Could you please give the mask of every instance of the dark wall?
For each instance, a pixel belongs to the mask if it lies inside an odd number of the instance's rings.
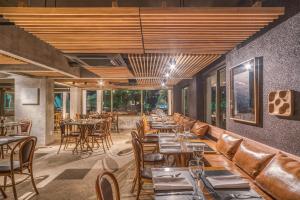
[[[300,15],[299,13],[275,27],[249,43],[238,49],[236,48],[226,55],[227,74],[227,84],[230,77],[230,68],[237,65],[242,62],[255,57],[262,57],[263,61],[262,72],[263,72],[262,89],[262,97],[261,114],[262,116],[261,127],[253,126],[235,122],[227,117],[227,129],[234,132],[247,137],[294,154],[300,155],[300,147],[299,143],[300,139]],[[292,90],[296,91],[295,106],[295,115],[291,118],[282,118],[269,115],[267,103],[269,91],[270,92],[276,90]],[[229,96],[227,96],[227,108],[229,108]],[[229,109],[227,109],[227,116],[229,116]],[[229,95],[229,88],[226,89]]]

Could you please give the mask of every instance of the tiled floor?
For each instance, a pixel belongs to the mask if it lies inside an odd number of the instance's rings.
[[[130,189],[133,177],[134,167],[133,155],[129,131],[120,133],[113,133],[113,139],[114,143],[111,149],[105,153],[103,153],[102,149],[96,150],[91,154],[72,154],[72,145],[66,150],[62,150],[58,155],[57,152],[59,145],[57,144],[41,148],[40,148],[35,152],[34,169],[34,174],[40,195],[36,196],[29,180],[17,186],[18,195],[20,200],[30,199],[55,200],[96,200],[95,189],[95,181],[98,174],[104,169],[111,171],[115,174],[120,185],[121,195],[121,199],[128,200],[135,199],[135,195],[130,193]],[[143,192],[140,199],[153,199],[149,192],[151,193],[151,185],[147,185],[149,190]],[[9,200],[13,198],[12,189],[8,188],[6,191]]]

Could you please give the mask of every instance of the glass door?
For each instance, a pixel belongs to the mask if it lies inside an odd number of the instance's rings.
[[[205,97],[206,103],[206,122],[212,125],[217,126],[221,128],[226,128],[226,70],[227,69],[224,68],[217,70],[210,74],[206,79],[206,99]]]

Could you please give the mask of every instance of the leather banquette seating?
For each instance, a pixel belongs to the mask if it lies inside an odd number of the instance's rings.
[[[218,166],[223,167],[236,173],[249,180],[251,187],[255,190],[265,199],[288,200],[300,200],[300,158],[296,156],[255,141],[241,136],[232,132],[224,130],[202,122],[189,119],[194,122],[190,131],[202,137],[206,135],[211,138],[215,138],[217,142],[214,142],[212,147],[219,153],[215,154],[209,154],[205,155],[205,159],[209,162],[211,166]],[[175,119],[188,118],[177,113],[174,115],[174,121],[177,121]],[[177,123],[181,123],[179,119]]]

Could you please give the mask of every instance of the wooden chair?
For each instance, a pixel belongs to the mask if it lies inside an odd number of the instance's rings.
[[[39,194],[34,181],[32,163],[33,165],[33,159],[37,138],[33,136],[31,136],[27,138],[18,142],[13,148],[11,152],[10,159],[9,161],[0,164],[0,176],[4,176],[4,189],[11,186],[13,189],[14,199],[18,199],[17,195],[16,186],[18,184],[24,182],[28,178],[30,177],[34,189],[37,195],[38,194]],[[16,184],[15,178],[15,174],[29,175],[26,178],[17,183]],[[7,178],[8,176],[11,180],[11,184],[7,186]],[[17,161],[13,156],[18,155],[19,159]],[[27,170],[28,172],[25,171]]]
[[[158,134],[148,134],[146,135],[144,131],[143,123],[140,119],[140,121],[136,122],[136,126],[138,133],[138,135],[140,139],[143,142],[141,143],[154,144],[156,145],[158,142]]]
[[[97,195],[97,200],[120,200],[120,193],[118,183],[115,177],[112,173],[105,171],[102,173],[97,177],[95,186]]]
[[[132,143],[134,151],[135,161],[136,170],[135,175],[133,182],[132,189],[131,187],[131,192],[135,192],[134,191],[137,184],[137,192],[136,199],[138,200],[141,192],[144,181],[150,181],[151,183],[152,177],[152,173],[150,168],[145,168],[144,162],[143,151],[142,143],[137,139],[136,139],[135,135],[138,134],[134,131],[132,131]]]
[[[119,132],[119,128],[118,123],[119,125],[118,121],[119,117],[118,116],[118,112],[113,112],[112,115],[112,126],[117,132],[118,134]]]
[[[145,153],[144,148],[142,145],[142,154],[144,161],[145,162],[150,164],[154,164],[154,165],[159,163],[163,163],[165,159],[164,158],[163,154],[157,153]],[[142,142],[139,137],[137,132],[133,131],[132,133],[131,131],[132,138],[136,138],[135,139],[140,141],[138,142],[142,144]]]
[[[151,129],[151,127],[148,121],[146,116],[144,114],[142,117],[143,127],[144,131],[143,129],[145,135],[150,134],[157,134],[159,131],[155,129]]]
[[[20,123],[20,132],[19,130],[18,135],[27,135],[29,136],[31,134],[32,122],[31,120],[21,120]]]
[[[61,124],[60,125],[61,139],[60,146],[57,153],[58,155],[63,144],[64,143],[65,143],[64,146],[64,151],[67,148],[68,144],[73,142],[73,143],[77,144],[78,140],[80,136],[80,133],[78,132],[71,131],[67,125],[66,125],[64,121],[63,121],[59,123]]]
[[[106,128],[107,134],[106,132],[108,139],[108,141],[112,143],[110,144],[113,144],[111,133],[112,123],[112,117],[109,117],[107,118],[108,124],[107,130]]]
[[[95,131],[91,133],[89,133],[89,137],[93,138],[92,139],[92,147],[94,147],[94,143],[96,143],[98,145],[98,149],[100,146],[99,141],[101,142],[103,149],[104,152],[106,152],[104,142],[106,143],[106,146],[108,150],[110,146],[107,144],[109,144],[108,142],[107,129],[109,125],[107,124],[109,123],[106,119],[106,121],[98,123],[95,128]]]

